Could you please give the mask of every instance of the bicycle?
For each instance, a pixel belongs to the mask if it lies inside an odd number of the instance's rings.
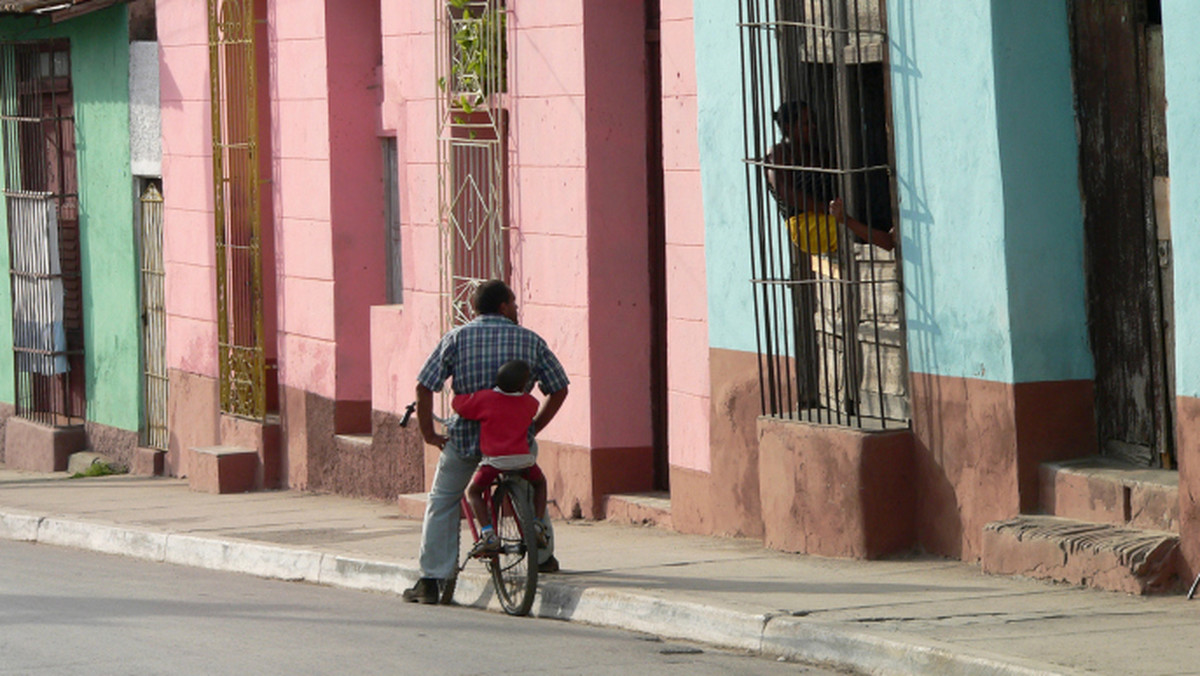
[[[440,604],[451,604],[459,574],[473,558],[483,560],[492,577],[493,585],[503,610],[509,615],[526,616],[532,608],[538,581],[538,543],[532,487],[523,477],[520,470],[508,472],[501,472],[485,493],[485,501],[500,542],[498,551],[474,553],[474,545],[480,541],[480,527],[478,519],[465,496],[461,500],[461,508],[472,533],[473,545],[444,583],[439,600]],[[415,409],[415,403],[408,406],[400,424],[405,428]],[[445,422],[435,416],[435,421]]]
[[[537,558],[538,544],[531,487],[518,471],[501,473],[484,495],[499,542],[498,551],[475,552],[472,546],[444,584],[441,603],[450,603],[453,597],[458,575],[473,558],[483,560],[491,575],[494,588],[503,610],[509,615],[526,616],[532,608],[538,582]],[[461,507],[469,525],[474,544],[480,541],[480,529],[478,520],[467,500],[463,497]]]

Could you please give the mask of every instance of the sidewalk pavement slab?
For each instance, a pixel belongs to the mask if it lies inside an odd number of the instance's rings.
[[[622,628],[776,656],[824,662],[873,674],[1031,675],[1036,674],[1200,674],[1200,603],[1181,596],[1138,597],[1023,579],[983,575],[975,565],[923,556],[868,562],[795,555],[767,550],[754,540],[684,535],[660,529],[584,521],[558,521],[554,535],[563,573],[542,577],[534,615]],[[416,579],[421,522],[400,517],[394,504],[291,490],[219,495],[189,491],[186,480],[124,476],[70,479],[65,475],[8,470],[0,466],[0,539],[69,546],[163,562],[397,594]],[[459,580],[455,599],[461,605],[498,608],[482,566],[469,565]]]

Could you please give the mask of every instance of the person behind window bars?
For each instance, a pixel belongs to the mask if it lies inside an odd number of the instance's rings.
[[[787,221],[792,242],[806,253],[828,253],[837,249],[837,222],[844,221],[851,232],[860,240],[888,250],[895,248],[891,231],[872,230],[864,223],[846,214],[842,198],[834,196],[835,176],[830,173],[808,170],[804,167],[825,167],[829,165],[813,142],[813,126],[808,105],[803,101],[789,101],[780,105],[772,117],[784,136],[766,155],[766,181],[769,190]]]

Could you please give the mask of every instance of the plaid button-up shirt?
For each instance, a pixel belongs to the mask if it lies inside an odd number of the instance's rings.
[[[449,377],[454,394],[467,394],[494,387],[497,370],[508,361],[520,358],[531,366],[530,388],[535,380],[543,393],[550,394],[566,387],[570,381],[558,360],[540,336],[500,315],[483,315],[448,332],[427,360],[418,376],[418,383],[434,392],[440,391]],[[447,436],[464,459],[479,457],[479,422],[454,416],[447,422]],[[533,431],[531,426],[529,437],[532,443]]]

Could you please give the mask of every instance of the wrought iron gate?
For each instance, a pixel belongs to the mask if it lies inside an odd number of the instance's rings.
[[[17,415],[52,425],[81,424],[85,413],[82,288],[73,104],[69,43],[65,39],[33,43],[0,44],[0,121],[4,141],[5,199],[8,224],[13,316],[13,340],[16,406]]]
[[[439,92],[438,101],[438,184],[442,313],[445,328],[462,324],[471,319],[470,296],[480,283],[492,278],[507,279],[506,115],[504,106],[507,10],[500,0],[435,0],[436,13],[435,45]]]
[[[208,0],[213,172],[214,182],[215,229],[221,407],[224,412],[260,420],[266,416],[266,365],[264,345],[262,254],[257,97],[257,75],[254,0]]]
[[[768,415],[861,427],[901,427],[908,423],[907,380],[901,316],[899,271],[894,249],[891,156],[888,123],[886,26],[882,0],[739,0],[748,212],[763,411]]]
[[[150,182],[140,196],[140,220],[141,297],[144,421],[141,440],[145,447],[168,450],[168,376],[165,347],[166,335],[166,320],[164,282],[165,276],[163,253],[163,197],[155,184]]]

